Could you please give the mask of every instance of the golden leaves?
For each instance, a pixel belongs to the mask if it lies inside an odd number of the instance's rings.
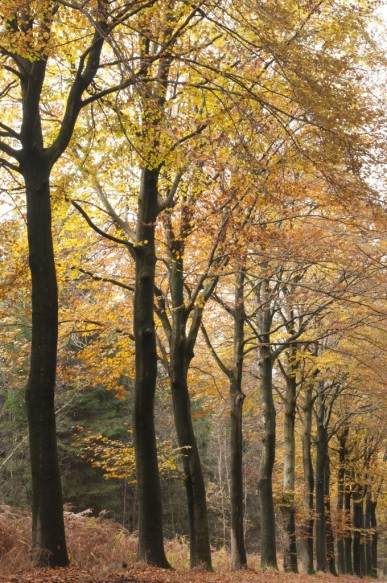
[[[136,483],[135,471],[136,469],[135,462],[135,451],[133,445],[131,445],[131,437],[132,431],[128,429],[129,437],[128,442],[111,439],[101,434],[94,434],[90,432],[85,433],[83,427],[73,427],[75,433],[74,444],[80,452],[79,456],[94,467],[100,469],[106,479],[123,479],[129,483]],[[169,440],[158,440],[157,444],[158,448],[159,471],[162,477],[170,479],[172,478],[181,479],[180,462],[180,456],[184,454],[184,448],[175,448]]]

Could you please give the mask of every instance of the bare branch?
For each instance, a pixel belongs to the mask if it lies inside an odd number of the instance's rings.
[[[20,168],[7,160],[1,157],[0,158],[0,166],[2,166],[12,171],[14,171],[20,173]]]
[[[83,208],[75,201],[71,201],[73,206],[79,211],[91,228],[103,237],[114,242],[127,247],[132,257],[135,259],[136,255],[135,254],[135,249],[134,244],[130,242],[116,237],[107,233],[94,224],[92,220]]]
[[[135,241],[135,234],[126,221],[122,220],[120,216],[116,212],[113,208],[104,191],[98,180],[93,176],[95,189],[99,199],[100,199],[108,213],[115,222],[128,237]]]
[[[159,212],[173,206],[174,198],[178,188],[183,175],[186,169],[186,166],[177,173],[169,191],[167,195],[164,199],[159,195],[158,205],[159,209]]]
[[[21,151],[13,148],[7,144],[0,140],[0,151],[4,152],[4,153],[18,161],[20,164],[21,158]]]
[[[226,366],[220,358],[213,346],[210,340],[209,336],[203,323],[201,323],[200,328],[201,331],[208,347],[209,348],[214,359],[224,374],[229,378],[230,378],[231,373],[231,369],[227,367]]]

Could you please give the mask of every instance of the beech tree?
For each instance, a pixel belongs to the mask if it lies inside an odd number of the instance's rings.
[[[124,221],[96,179],[98,197],[118,229],[126,235],[125,241],[100,230],[78,202],[73,202],[92,227],[106,237],[126,246],[134,260],[136,276],[134,286],[134,331],[136,360],[135,405],[134,418],[136,461],[139,498],[139,559],[161,566],[168,566],[162,547],[161,493],[158,475],[154,415],[154,401],[157,373],[157,362],[155,313],[165,326],[170,352],[170,359],[167,365],[170,374],[177,435],[182,452],[190,525],[191,566],[202,564],[211,569],[211,562],[204,482],[190,411],[187,376],[201,317],[201,307],[196,301],[207,275],[201,279],[186,311],[182,307],[184,286],[183,255],[186,233],[189,229],[189,213],[183,210],[181,233],[175,236],[168,214],[176,204],[183,176],[187,166],[183,145],[201,134],[211,122],[205,115],[205,100],[201,91],[195,100],[182,82],[182,96],[175,90],[179,83],[180,65],[172,53],[164,54],[167,46],[185,54],[184,38],[187,32],[193,30],[202,19],[195,9],[171,1],[162,13],[154,6],[138,24],[139,32],[121,50],[130,61],[130,51],[137,55],[140,63],[138,77],[139,81],[136,106],[131,108],[129,115],[140,119],[135,148],[130,137],[123,148],[129,160],[139,154],[136,160],[141,178],[138,186],[137,205],[134,230],[131,225],[132,219]],[[169,321],[165,311],[159,306],[165,303],[162,290],[156,286],[156,229],[159,222],[164,222],[169,256],[171,285],[172,315]],[[109,114],[118,115],[121,133],[127,136],[123,118],[116,105],[109,104]],[[193,121],[186,116],[184,98],[198,110]],[[120,100],[124,107],[131,107],[131,98],[123,95]],[[186,328],[188,319],[192,314],[193,322],[188,334]],[[215,284],[210,283],[206,292],[209,296]],[[171,131],[170,126],[176,127],[176,136]],[[204,105],[197,106],[204,98]],[[122,181],[122,168],[119,172]]]
[[[13,1],[1,8],[1,20],[4,31],[0,46],[3,88],[1,94],[7,116],[1,127],[0,149],[5,156],[1,160],[1,165],[10,172],[20,173],[24,181],[27,206],[27,226],[32,293],[32,333],[30,370],[26,393],[29,426],[32,485],[33,536],[32,551],[34,562],[53,566],[66,565],[68,561],[63,521],[61,488],[57,454],[54,405],[58,328],[58,295],[52,233],[50,177],[53,167],[65,151],[73,135],[78,117],[84,107],[99,97],[96,93],[91,97],[84,97],[98,73],[103,45],[112,28],[139,8],[129,4],[117,12],[105,1],[101,0],[88,12],[89,6],[83,6],[82,10],[50,0],[41,0],[34,3]],[[44,115],[52,88],[47,73],[54,71],[59,83],[62,72],[60,68],[55,70],[53,57],[77,62],[71,80],[66,83],[67,95],[63,102],[58,102],[60,129],[56,131]],[[70,26],[71,19],[81,18],[90,38],[88,45],[78,39],[77,31]],[[71,50],[61,48],[55,53],[53,47],[60,44],[59,19],[68,28]],[[21,100],[17,116],[9,107],[14,97]]]

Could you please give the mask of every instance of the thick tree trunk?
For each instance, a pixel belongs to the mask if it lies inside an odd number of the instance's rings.
[[[200,566],[211,570],[211,554],[210,550],[205,487],[200,458],[192,422],[186,372],[179,365],[184,364],[184,349],[180,338],[176,347],[171,349],[171,379],[174,416],[179,446],[182,452],[189,517],[190,535],[190,560],[191,568]],[[175,351],[182,351],[179,358],[175,361]]]
[[[275,525],[275,518],[273,494],[272,476],[275,459],[276,431],[276,413],[273,398],[272,375],[272,358],[270,344],[270,337],[271,315],[269,309],[263,308],[259,317],[260,339],[259,357],[260,377],[260,388],[264,426],[262,442],[262,454],[259,472],[259,491],[261,515],[261,567],[266,568],[277,568]],[[267,301],[267,294],[264,290],[264,301]],[[266,281],[262,284],[266,287]]]
[[[163,568],[169,566],[164,553],[161,491],[158,467],[154,418],[154,405],[157,371],[156,337],[154,315],[155,249],[154,233],[158,209],[158,170],[143,169],[140,190],[137,229],[135,294],[134,299],[134,328],[136,359],[134,418],[134,429],[139,508],[139,526],[138,559]]]
[[[63,566],[68,564],[64,527],[61,486],[57,450],[54,396],[56,377],[56,362],[58,327],[58,298],[51,225],[49,178],[50,171],[43,157],[32,149],[21,164],[21,169],[25,180],[27,199],[27,223],[32,291],[32,336],[30,369],[26,393],[32,479],[32,561],[38,565]]]
[[[50,174],[52,166],[60,157],[69,143],[82,103],[82,95],[92,81],[97,71],[106,29],[103,21],[99,19],[91,44],[85,53],[68,95],[60,130],[50,146],[46,148],[44,143],[41,116],[41,96],[45,79],[52,22],[52,18],[56,11],[54,3],[48,3],[44,11],[28,2],[14,5],[15,26],[10,28],[15,32],[21,22],[27,50],[23,56],[19,51],[7,53],[19,70],[22,104],[22,121],[20,131],[21,150],[14,150],[13,155],[19,163],[19,168],[25,182],[27,205],[27,225],[32,294],[32,336],[30,369],[26,392],[26,401],[29,431],[32,483],[32,561],[38,565],[63,566],[68,564],[64,527],[62,497],[57,450],[54,394],[55,390],[58,326],[58,295],[52,236],[50,194]],[[40,43],[35,46],[36,52],[28,55],[35,42]]]
[[[247,560],[244,535],[244,497],[243,474],[243,456],[242,447],[243,443],[242,430],[242,410],[245,396],[242,391],[243,356],[244,350],[244,328],[245,314],[243,301],[244,295],[243,287],[244,279],[244,274],[241,270],[236,277],[234,315],[234,362],[230,377],[230,480],[231,526],[231,565],[233,570],[239,570],[247,567]]]
[[[325,476],[327,449],[328,446],[326,430],[321,419],[319,417],[317,422],[316,457],[316,543],[316,553],[317,571],[327,572],[326,528],[324,496],[325,492]]]
[[[192,568],[201,566],[208,570],[212,569],[209,535],[205,486],[199,452],[193,426],[192,420],[187,376],[190,363],[194,355],[186,337],[187,315],[184,302],[184,272],[183,259],[184,253],[185,221],[183,216],[182,221],[183,226],[179,238],[174,237],[171,223],[167,224],[167,235],[170,249],[171,265],[170,281],[172,304],[172,324],[170,336],[170,376],[175,424],[179,446],[182,454],[189,519],[190,537],[190,564]]]
[[[306,515],[306,519],[302,527],[302,543],[301,548],[306,549],[302,557],[305,571],[309,574],[314,574],[314,539],[313,535],[314,525],[314,473],[313,468],[311,446],[312,424],[312,388],[307,387],[303,405],[303,411],[304,415],[303,420],[302,445],[303,457],[304,491],[304,507]]]
[[[286,379],[285,412],[284,427],[284,463],[283,486],[282,515],[285,534],[284,539],[284,551],[283,566],[285,572],[298,572],[296,539],[295,524],[295,505],[294,498],[295,476],[295,420],[296,398],[296,381],[294,359],[294,351],[292,347],[288,350],[288,369]]]

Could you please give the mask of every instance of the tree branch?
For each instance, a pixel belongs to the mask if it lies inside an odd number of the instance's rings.
[[[135,241],[135,234],[126,221],[122,220],[120,216],[116,212],[113,208],[105,194],[98,180],[94,177],[93,177],[95,189],[98,197],[104,205],[106,210],[111,217],[124,233],[134,241]]]
[[[20,164],[21,158],[21,151],[13,148],[7,144],[0,140],[0,151],[4,152],[4,153],[18,161]]]
[[[178,171],[165,199],[159,194],[158,200],[158,204],[159,212],[173,206],[174,198],[178,188],[183,175],[186,170],[186,167],[184,167],[179,171]]]
[[[200,328],[205,340],[208,347],[209,348],[214,359],[224,374],[229,378],[230,378],[231,373],[231,369],[227,367],[226,366],[220,358],[216,352],[211,342],[207,332],[203,323],[201,323]]]
[[[1,157],[0,158],[0,166],[2,166],[10,170],[20,173],[20,168],[5,159]]]
[[[79,272],[89,276],[94,280],[96,281],[100,281],[113,284],[114,285],[124,289],[131,292],[134,292],[134,287],[119,281],[113,278],[106,277],[97,275],[82,268],[73,266],[69,269],[80,271]]]
[[[100,235],[105,238],[119,244],[127,247],[131,255],[134,259],[136,258],[135,249],[134,245],[130,242],[113,236],[107,233],[94,224],[92,220],[83,208],[75,201],[71,201],[73,206],[77,209],[84,218],[91,228]]]

